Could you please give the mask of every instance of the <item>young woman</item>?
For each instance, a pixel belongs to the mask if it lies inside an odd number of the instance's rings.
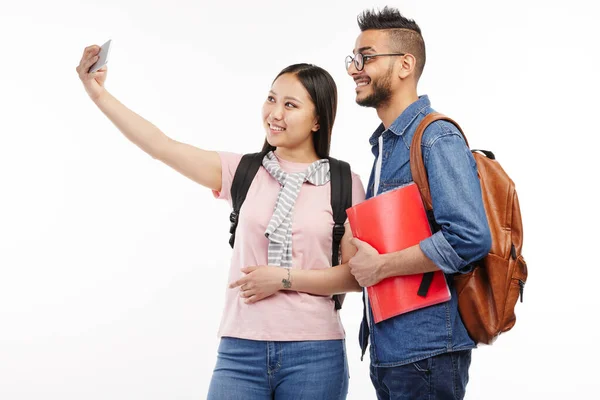
[[[342,264],[331,269],[332,230],[333,220],[330,202],[329,166],[328,157],[337,104],[337,90],[334,81],[324,69],[308,64],[297,64],[285,68],[275,79],[263,105],[262,117],[266,138],[263,150],[268,151],[250,187],[240,215],[230,269],[230,281],[219,333],[221,338],[218,357],[208,393],[208,399],[279,399],[337,400],[346,398],[348,387],[348,369],[345,351],[344,332],[338,313],[334,308],[331,294],[362,290],[348,269],[347,262],[356,251],[350,243],[351,235],[348,226],[341,244]],[[91,46],[85,49],[77,71],[90,98],[127,138],[147,153],[214,192],[216,197],[231,202],[230,189],[241,154],[207,151],[170,139],[156,127],[124,106],[105,89],[106,66],[95,73],[88,73],[89,68],[97,59],[99,46]],[[352,173],[353,205],[364,200],[364,189],[358,176]]]

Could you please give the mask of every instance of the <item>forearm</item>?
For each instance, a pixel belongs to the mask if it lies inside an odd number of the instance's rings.
[[[318,270],[290,269],[291,284],[291,288],[285,288],[282,290],[290,290],[324,296],[362,290],[350,272],[348,264],[342,264],[334,267]]]
[[[417,244],[409,248],[397,252],[386,254],[382,254],[380,260],[380,265],[378,266],[379,276],[383,279],[390,277],[430,272],[439,270],[435,263],[426,256]]]
[[[139,115],[129,109],[107,91],[104,91],[103,94],[92,100],[98,107],[124,135],[132,142],[154,158],[161,159],[161,150],[166,148],[166,144],[170,139],[154,125]]]

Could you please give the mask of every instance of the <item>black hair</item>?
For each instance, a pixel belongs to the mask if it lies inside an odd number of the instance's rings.
[[[319,127],[318,131],[313,132],[313,143],[315,151],[320,159],[329,157],[332,130],[336,115],[337,105],[337,88],[335,82],[329,73],[322,68],[311,64],[301,63],[291,65],[283,69],[276,77],[273,82],[274,82],[281,76],[285,74],[292,74],[297,77],[300,82],[307,91],[315,107],[315,112],[318,118]],[[265,140],[263,147],[263,151],[268,151],[276,149]]]
[[[416,22],[403,16],[398,9],[386,6],[381,10],[364,10],[357,18],[358,25],[362,32],[369,30],[388,30],[389,34],[392,51],[412,54],[416,59],[415,71],[417,80],[419,79],[424,69],[426,58],[426,54],[425,45],[420,28]]]

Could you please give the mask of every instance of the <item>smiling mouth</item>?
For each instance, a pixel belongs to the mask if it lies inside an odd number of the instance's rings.
[[[273,131],[278,132],[282,132],[286,130],[286,128],[280,127],[275,125],[269,124],[269,128]]]
[[[358,88],[366,86],[369,84],[370,84],[371,80],[369,78],[365,77],[366,78],[360,78],[355,80],[356,86],[356,88]]]

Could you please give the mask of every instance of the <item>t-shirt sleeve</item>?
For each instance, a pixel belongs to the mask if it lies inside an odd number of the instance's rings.
[[[353,206],[362,202],[365,200],[365,190],[359,175],[352,172],[352,206]],[[349,221],[347,218],[344,225],[348,225]]]
[[[231,200],[231,188],[235,172],[243,155],[234,153],[226,152],[218,152],[221,161],[222,173],[222,179],[221,190],[217,191],[213,190],[213,195],[218,199]]]
[[[359,175],[352,172],[352,204],[353,206],[362,202],[365,200],[365,192],[363,184]]]

